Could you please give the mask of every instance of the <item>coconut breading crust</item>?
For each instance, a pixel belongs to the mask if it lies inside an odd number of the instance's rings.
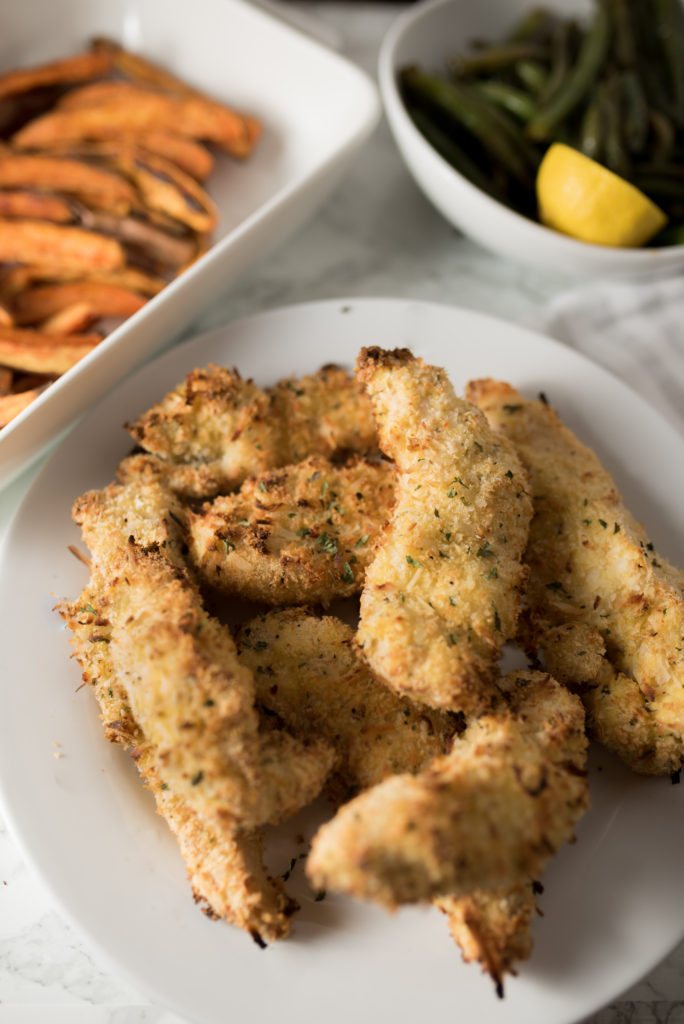
[[[498,708],[471,721],[465,733],[455,740],[452,750],[419,775],[397,774],[345,804],[331,821],[323,825],[314,838],[306,869],[313,885],[381,903],[388,907],[449,895],[462,896],[477,890],[522,884],[539,877],[552,854],[573,836],[574,828],[588,802],[585,765],[587,743],[581,701],[545,673],[515,671],[499,681],[502,699]]]
[[[370,406],[360,386],[344,369],[327,365],[311,376],[283,379],[275,387],[264,390],[229,369],[212,365],[190,372],[186,380],[126,428],[146,453],[131,456],[123,462],[118,473],[123,482],[136,475],[162,477],[173,490],[188,498],[201,500],[236,489],[245,480],[273,468],[285,466],[315,454],[327,457],[343,452],[374,450],[377,444]]]
[[[574,683],[580,684],[591,732],[636,771],[646,775],[671,774],[680,768],[684,757],[684,576],[655,551],[644,529],[627,510],[613,478],[590,449],[581,443],[546,402],[529,400],[505,383],[485,379],[471,383],[466,394],[482,408],[494,428],[512,439],[531,474],[535,511],[526,558],[530,568],[527,599],[533,634],[551,664],[565,645],[565,659],[575,660]],[[587,648],[561,629],[569,624],[589,627],[600,636],[606,654],[591,672],[578,652]]]
[[[356,370],[371,399],[382,450],[398,468],[397,500],[392,517],[379,542],[376,556],[367,570],[361,603],[358,639],[373,670],[391,689],[428,705],[471,713],[483,709],[495,697],[494,676],[503,643],[514,635],[525,577],[522,561],[532,509],[525,472],[511,444],[495,434],[480,411],[456,396],[444,370],[428,365],[405,349],[390,351],[375,348],[361,350]]]
[[[322,457],[316,455],[300,463],[245,481],[237,494],[218,497],[195,512],[187,513],[189,559],[207,583],[225,592],[271,605],[328,603],[335,598],[350,596],[361,589],[365,571],[372,557],[375,539],[389,517],[394,501],[395,468],[388,463],[358,457],[339,467]]]
[[[326,788],[330,796],[339,802],[397,772],[416,772],[426,767],[433,758],[445,752],[462,722],[455,716],[419,707],[393,694],[375,678],[356,647],[353,628],[333,616],[319,617],[302,608],[289,608],[255,617],[237,631],[236,642],[240,661],[254,671],[258,703],[278,716],[295,736],[324,738],[336,748],[339,760]]]
[[[263,864],[263,838],[260,833],[235,833],[221,821],[205,822],[185,799],[172,791],[162,777],[156,750],[146,738],[132,715],[128,695],[118,679],[107,643],[90,643],[95,613],[83,606],[73,609],[68,624],[73,633],[77,656],[83,670],[83,679],[94,691],[107,737],[130,751],[145,785],[154,795],[158,813],[163,816],[179,845],[194,897],[208,915],[220,918],[246,930],[258,941],[273,941],[289,934],[291,916],[297,906],[288,896],[280,879],[270,877]]]
[[[335,745],[340,760],[325,789],[329,797],[338,804],[395,773],[423,771],[434,757],[444,754],[462,725],[461,717],[418,706],[397,696],[375,678],[355,646],[353,629],[333,616],[317,617],[305,609],[289,608],[260,615],[240,628],[235,636],[240,660],[255,672],[258,702],[277,715],[296,736],[323,736]],[[532,948],[531,922],[537,904],[532,882],[505,889],[481,890],[464,897],[444,897],[434,902],[448,916],[449,928],[466,961],[478,960],[501,991],[504,975],[529,956]]]
[[[163,545],[152,541],[154,531],[144,510],[148,498],[153,508],[163,507],[163,491],[156,485],[129,485],[126,489],[112,485],[103,491],[86,494],[77,502],[74,513],[93,556],[91,582],[74,606],[64,605],[63,616],[72,621],[77,608],[93,608],[89,642],[105,644],[137,723],[155,749],[164,782],[193,806],[203,819],[227,822],[234,828],[252,828],[264,822],[282,820],[306,804],[319,792],[334,762],[334,750],[322,741],[303,742],[285,733],[260,730],[252,672],[240,664],[230,632],[205,612],[198,592],[184,569],[162,553]],[[146,548],[130,532],[136,518],[142,522]]]

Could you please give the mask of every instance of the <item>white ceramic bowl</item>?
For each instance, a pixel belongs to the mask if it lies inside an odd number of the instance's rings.
[[[219,208],[220,220],[213,247],[188,270],[115,331],[0,432],[0,487],[5,484],[80,414],[126,374],[175,337],[214,298],[227,289],[250,265],[310,215],[342,176],[357,149],[374,128],[381,111],[376,89],[367,75],[335,53],[244,0],[96,0],[23,0],[5,5],[0,46],[0,69],[5,70],[67,55],[85,47],[92,36],[107,35],[157,61],[206,92],[260,117],[265,129],[255,153],[243,163],[220,157],[206,187]]]
[[[397,71],[409,64],[417,64],[427,69],[442,70],[448,57],[467,50],[474,38],[496,39],[502,37],[524,13],[534,6],[533,0],[424,0],[403,13],[391,27],[382,44],[379,57],[379,83],[386,114],[397,145],[412,175],[430,201],[457,228],[494,252],[531,265],[576,275],[633,278],[676,273],[684,268],[684,245],[657,249],[620,249],[583,243],[549,229],[511,210],[489,197],[449,165],[425,139],[410,119],[397,88]],[[544,7],[580,15],[592,9],[587,0],[545,0]]]

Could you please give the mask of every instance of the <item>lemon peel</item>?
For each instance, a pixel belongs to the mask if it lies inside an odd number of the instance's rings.
[[[666,225],[668,219],[661,209],[637,188],[610,170],[576,150],[562,143],[554,143],[548,149],[538,169],[536,184],[539,219],[547,226],[582,241],[599,245],[619,247],[637,247],[645,244]]]

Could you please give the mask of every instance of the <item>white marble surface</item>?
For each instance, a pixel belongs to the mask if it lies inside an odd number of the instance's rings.
[[[397,296],[441,301],[491,312],[511,320],[539,322],[548,303],[578,283],[501,261],[460,237],[432,209],[416,189],[400,161],[384,123],[355,162],[348,177],[313,220],[210,309],[190,334],[269,307],[322,298],[358,295]],[[39,880],[34,878],[11,839],[0,825],[0,1024],[183,1024],[174,1014],[155,1006],[98,962],[86,943],[55,911]],[[684,1024],[684,944],[632,990],[591,1018],[591,1024]],[[329,39],[340,38],[343,52],[374,75],[378,44],[400,6],[326,3],[297,9],[324,22]],[[0,533],[34,473],[30,471],[0,495]]]

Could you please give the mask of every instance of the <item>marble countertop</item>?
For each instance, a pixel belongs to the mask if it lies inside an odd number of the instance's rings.
[[[565,293],[578,282],[502,261],[460,236],[444,222],[421,195],[401,163],[384,121],[356,160],[347,177],[312,220],[211,307],[187,334],[197,333],[243,315],[284,304],[341,296],[387,296],[432,300],[482,310],[517,322],[538,323],[548,303]],[[150,1002],[111,973],[90,951],[87,943],[60,917],[38,878],[34,877],[0,822],[0,1024],[63,1024],[183,1024],[178,1017]],[[591,1018],[591,1024],[676,1024],[684,1021],[684,943],[657,968],[614,1003]],[[323,4],[293,7],[296,14],[315,19],[344,54],[374,75],[380,39],[401,8],[398,4]],[[4,527],[35,472],[34,468],[0,494],[0,532]]]

